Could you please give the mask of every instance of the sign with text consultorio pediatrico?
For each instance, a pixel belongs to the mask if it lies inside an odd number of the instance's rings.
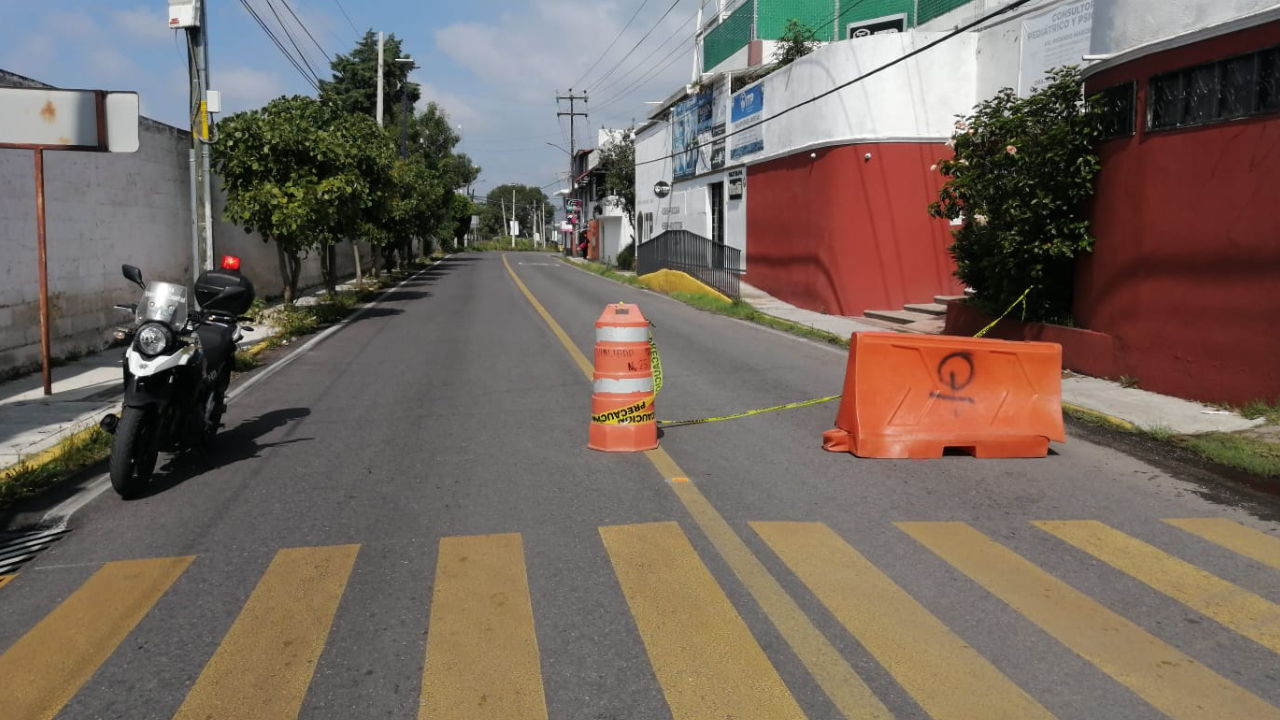
[[[734,95],[732,99],[730,123],[732,145],[729,157],[735,160],[764,151],[763,127],[756,124],[764,119],[764,93],[762,85],[756,85]]]

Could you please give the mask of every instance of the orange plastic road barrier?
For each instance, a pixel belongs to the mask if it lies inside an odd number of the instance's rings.
[[[871,458],[939,458],[950,447],[980,458],[1046,457],[1050,440],[1065,441],[1061,404],[1061,347],[1055,344],[886,333],[856,333],[852,337],[842,400],[837,417],[837,428],[824,433],[824,449]]]
[[[654,383],[650,359],[649,324],[637,305],[620,303],[606,307],[596,324],[592,411],[588,447],[606,452],[632,452],[650,450],[658,447]]]

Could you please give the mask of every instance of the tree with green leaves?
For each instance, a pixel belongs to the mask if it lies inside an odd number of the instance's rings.
[[[1093,250],[1087,208],[1101,164],[1095,148],[1101,133],[1101,111],[1097,100],[1084,100],[1080,70],[1070,67],[1052,71],[1050,82],[1025,99],[1008,87],[977,107],[972,116],[958,120],[952,141],[954,155],[935,166],[946,178],[938,200],[928,208],[934,217],[965,221],[955,232],[950,251],[957,264],[956,276],[975,291],[974,302],[985,312],[996,314],[1023,303],[1023,316],[1032,321],[1063,322],[1071,316],[1076,258]]]
[[[629,128],[601,147],[599,166],[604,175],[603,189],[606,201],[623,212],[634,227],[635,197],[635,159],[634,128]]]
[[[542,219],[549,225],[554,217],[554,209],[544,192],[540,188],[518,184],[503,184],[492,189],[487,196],[481,212],[481,233],[491,237],[507,236],[508,230],[503,224],[504,213],[507,220],[515,219],[519,222],[522,234],[530,234],[541,207]]]
[[[320,84],[320,98],[343,112],[375,117],[377,105],[377,80],[378,58],[376,33],[368,31],[349,54],[339,55],[331,62],[333,80],[322,80]],[[409,107],[413,107],[422,95],[417,85],[408,82],[409,64],[395,62],[402,54],[402,42],[392,33],[384,40],[383,61],[383,120],[388,129],[395,127],[398,138],[400,100],[402,91],[407,92]]]
[[[296,296],[302,258],[311,251],[320,252],[326,288],[334,293],[337,277],[333,245],[356,234],[367,220],[367,210],[392,190],[393,147],[371,117],[348,115],[312,97],[279,97],[262,108],[233,114],[219,123],[219,141],[213,145],[213,164],[227,191],[226,217],[249,232],[258,231],[265,240],[276,243],[286,303],[292,303]]]
[[[816,39],[816,31],[795,18],[788,20],[783,32],[780,37],[772,58],[775,65],[774,69],[780,69],[809,54],[821,46],[822,42]]]

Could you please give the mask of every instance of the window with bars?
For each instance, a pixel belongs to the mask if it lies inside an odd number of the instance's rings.
[[[1280,112],[1280,46],[1192,67],[1152,77],[1148,85],[1147,130],[1152,131],[1167,130]]]
[[[1133,81],[1105,89],[1092,96],[1100,104],[1102,116],[1102,140],[1107,140],[1132,136],[1135,132],[1136,120],[1136,82]]]

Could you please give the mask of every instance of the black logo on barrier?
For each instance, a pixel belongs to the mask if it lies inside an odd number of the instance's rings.
[[[936,391],[931,393],[930,397],[946,401],[975,404],[974,398],[959,395],[960,391],[969,386],[974,380],[976,373],[976,368],[971,354],[966,351],[957,351],[946,356],[942,359],[937,368],[937,375],[942,384],[951,390],[950,394]]]

